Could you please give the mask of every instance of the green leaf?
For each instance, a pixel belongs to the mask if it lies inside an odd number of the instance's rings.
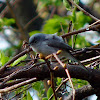
[[[27,56],[26,53],[25,55],[19,58],[13,62],[12,66],[14,66],[20,62],[21,61],[25,60]]]
[[[74,0],[76,4],[79,4],[79,0]]]
[[[85,37],[79,35],[78,34],[75,42],[75,48],[84,48],[84,47],[87,47],[90,46],[90,43],[85,40]],[[71,45],[72,44],[72,40],[70,38],[69,45]],[[74,36],[75,37],[75,36]],[[75,38],[74,38],[75,39]],[[82,42],[81,41],[82,41]]]
[[[75,23],[76,19],[76,7],[75,7],[72,13],[72,22]]]
[[[75,89],[80,88],[85,85],[88,85],[88,82],[84,80],[74,78],[72,79],[73,83],[73,84],[75,88]]]
[[[3,19],[0,18],[0,28],[2,26],[4,22],[3,23]]]
[[[50,97],[53,93],[53,91],[51,87],[50,87],[47,92],[47,94],[48,100]]]
[[[60,84],[62,80],[62,78],[57,77],[57,81],[56,84],[59,85],[60,85]]]
[[[100,40],[99,40],[97,41],[96,42],[96,43],[100,43]]]
[[[27,91],[23,91],[22,98],[22,100],[27,100]],[[24,90],[24,87],[23,88]],[[19,91],[19,93],[20,93],[20,92]]]
[[[40,81],[33,83],[32,87],[36,90],[39,91],[43,89],[44,87],[42,82]]]
[[[91,20],[91,18],[90,17],[85,15],[83,12],[80,11],[76,13],[76,21],[74,27],[74,28],[78,30],[79,29],[85,25],[83,24],[90,22]]]
[[[7,63],[10,58],[8,56],[4,56],[6,55],[1,51],[0,52],[0,66],[2,66],[6,63]]]
[[[57,15],[54,15],[54,17],[46,21],[46,23],[43,28],[43,33],[49,34],[53,34],[57,32],[61,32],[61,23],[62,25],[62,26],[65,32],[65,29],[67,32],[67,25],[68,27],[67,23],[68,19],[67,21],[67,17],[61,17]]]
[[[49,98],[46,97],[42,98],[42,100],[49,100],[47,99]]]
[[[15,22],[14,18],[0,18],[0,31],[2,31],[3,26],[10,26],[10,25],[15,23]]]
[[[27,100],[33,100],[28,90],[27,96]]]
[[[32,84],[33,89],[37,90],[38,94],[39,97],[43,97],[45,89],[44,88],[43,82],[41,81],[39,81]]]
[[[60,6],[62,4],[62,0],[37,0],[43,3],[41,4],[44,6],[51,6],[49,5]]]
[[[14,18],[6,19],[8,18],[3,18],[4,24],[8,26],[10,26],[10,25],[15,23],[15,22]]]
[[[38,33],[42,33],[40,31],[37,30],[29,32],[29,35],[32,36],[32,35]]]
[[[67,10],[71,10],[71,8],[72,8],[67,0],[63,0],[63,3]]]

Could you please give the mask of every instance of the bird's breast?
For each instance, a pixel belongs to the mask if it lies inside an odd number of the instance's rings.
[[[40,53],[45,57],[53,53],[55,53],[59,50],[58,49],[51,47],[47,45],[41,45],[37,46],[31,46],[31,47],[33,50],[34,51],[38,53]]]

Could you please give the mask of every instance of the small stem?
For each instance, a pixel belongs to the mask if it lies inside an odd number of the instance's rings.
[[[67,33],[63,35],[61,35],[62,38],[66,38],[65,37],[77,34],[88,31],[93,30],[91,31],[95,31],[100,28],[100,24],[96,25],[93,25],[93,26],[82,29],[75,31]]]
[[[19,58],[20,57],[26,54],[27,53],[28,53],[33,50],[30,48],[28,49],[27,49],[23,51],[14,57],[3,66],[0,68],[0,74],[2,74],[5,70],[7,65],[9,65]]]
[[[44,59],[46,62],[50,72],[51,82],[51,87],[53,91],[55,99],[56,100],[57,100],[56,91],[55,93],[54,84],[54,73],[50,66],[50,64],[48,60],[46,59]]]
[[[53,91],[55,99],[56,100],[57,100],[56,91],[55,93],[54,84],[54,73],[52,72],[50,72],[51,80],[51,87]]]
[[[73,91],[73,100],[75,100],[75,90],[70,76],[68,69],[66,67],[65,72],[66,72],[69,79],[69,81],[72,87]],[[53,53],[54,56],[60,65],[65,68],[65,64],[63,64],[56,54]]]
[[[19,29],[22,34],[22,38],[25,40],[28,40],[29,36],[27,33],[27,31],[26,33],[23,27],[22,27],[16,16],[12,6],[11,5],[9,1],[10,0],[6,0],[7,5],[13,17],[14,18]]]
[[[69,0],[69,2],[70,2],[74,5],[81,11],[85,14],[89,16],[96,21],[100,20],[99,19],[95,17],[86,11],[74,2],[73,0]]]
[[[58,91],[65,82],[69,80],[68,78],[64,80],[63,79],[63,83],[62,81],[61,84],[56,88],[55,92],[59,92]],[[50,96],[49,100],[51,100],[53,98],[54,94],[54,93]]]
[[[13,90],[22,86],[33,82],[37,80],[37,78],[31,78],[31,79],[24,81],[20,83],[14,85],[10,87],[4,89],[0,89],[0,93],[5,93],[9,91]]]

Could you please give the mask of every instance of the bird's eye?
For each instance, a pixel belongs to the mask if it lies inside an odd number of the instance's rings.
[[[37,38],[36,40],[35,36],[32,42],[33,43],[37,43]]]
[[[36,41],[38,40],[34,40],[34,43],[38,42]]]

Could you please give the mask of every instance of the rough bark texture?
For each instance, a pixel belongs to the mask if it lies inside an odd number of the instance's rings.
[[[85,86],[77,90],[76,91],[75,97],[76,99],[74,100],[80,100],[88,96],[95,94],[98,96],[98,100],[99,100],[100,88],[100,71],[98,70],[88,68],[88,71],[83,70],[80,66],[76,65],[78,66],[74,65],[67,65],[67,67],[69,71],[71,78],[74,78],[86,80],[92,85]],[[27,69],[31,66],[19,66],[7,69],[1,76],[1,78],[2,78],[14,72],[18,72],[18,71],[20,72],[14,75],[13,76],[11,79],[15,79],[30,78],[36,77],[38,81],[41,80],[43,80],[47,78],[50,78],[50,73],[48,67],[45,65],[41,65],[43,66],[35,66],[31,68],[28,71]],[[66,72],[65,72],[64,68],[60,67],[59,66],[58,70],[54,71],[54,77],[62,77],[67,78]],[[70,93],[70,95],[65,99],[63,100],[72,100],[72,93]],[[6,86],[4,83],[3,87],[0,87],[0,88],[4,88]],[[26,68],[26,70],[22,71],[22,70]]]

